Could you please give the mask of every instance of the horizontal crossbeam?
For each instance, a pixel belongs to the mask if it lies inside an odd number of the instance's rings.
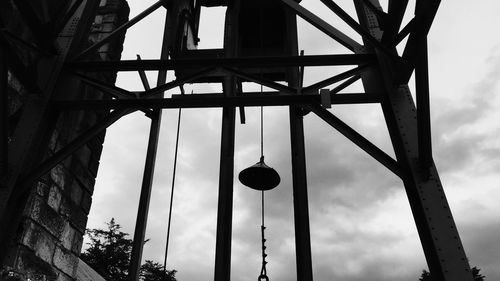
[[[253,57],[225,58],[207,58],[185,59],[157,60],[134,60],[87,62],[79,62],[67,63],[66,67],[75,70],[88,72],[107,71],[137,71],[142,70],[146,71],[159,70],[172,70],[190,68],[232,67],[247,67],[251,68],[272,67],[311,66],[355,65],[365,64],[370,63],[375,61],[375,56],[371,54],[344,54],[342,55],[320,55],[298,56]]]
[[[180,108],[209,108],[231,106],[279,106],[296,105],[317,104],[321,103],[320,95],[316,94],[312,95],[280,94],[277,92],[256,92],[254,93],[246,93],[239,96],[227,97],[221,94],[200,94],[175,96],[171,98],[126,99],[104,100],[57,101],[52,102],[54,106],[62,110],[107,110],[121,108],[137,109]],[[331,98],[332,104],[350,104],[381,103],[381,96],[377,94],[354,93],[352,94],[331,94]]]

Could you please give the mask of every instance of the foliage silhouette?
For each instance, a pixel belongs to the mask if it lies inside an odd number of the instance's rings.
[[[113,217],[107,225],[107,229],[87,229],[87,234],[90,240],[89,247],[79,257],[104,278],[110,281],[128,281],[128,269],[131,255],[133,240],[128,238],[129,234],[121,231],[121,226],[115,222]],[[140,273],[140,281],[176,281],[175,274],[177,270],[168,270],[164,271],[163,266],[159,263],[148,260],[141,266]]]
[[[485,281],[485,276],[481,274],[480,273],[480,268],[479,268],[476,266],[475,266],[470,270],[472,271],[473,279],[475,281]],[[419,279],[419,281],[435,281],[432,278],[431,274],[427,270],[423,270],[421,275]]]

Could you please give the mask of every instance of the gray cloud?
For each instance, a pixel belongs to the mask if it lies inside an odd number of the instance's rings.
[[[310,217],[315,280],[362,280],[417,280],[425,263],[401,181],[311,113],[305,117]],[[469,95],[456,95],[453,100],[436,99],[435,106],[439,109],[433,118],[434,140],[434,155],[444,180],[453,183],[448,190],[456,207],[457,220],[472,264],[478,264],[490,280],[500,279],[498,271],[498,219],[491,216],[483,216],[479,209],[491,213],[497,210],[488,205],[476,204],[482,198],[471,198],[467,205],[453,200],[466,190],[460,181],[465,176],[472,181],[480,175],[497,179],[499,149],[495,141],[499,133],[498,128],[487,131],[482,128],[487,120],[495,120],[497,109],[496,87],[500,64],[497,56],[493,55],[489,58],[490,70],[468,89]],[[169,266],[178,270],[179,281],[212,279],[214,259],[220,143],[220,110],[184,110],[183,117],[169,261]],[[98,225],[113,216],[132,234],[144,161],[149,121],[139,122],[128,119],[109,133],[96,189],[91,224]],[[265,146],[266,162],[280,173],[283,182],[277,189],[266,193],[266,217],[270,279],[295,280],[295,263],[292,189],[288,110],[281,108],[266,109]],[[247,108],[247,125],[237,125],[236,132],[232,280],[239,281],[255,280],[260,269],[260,193],[242,186],[237,179],[238,172],[259,160],[258,108]],[[176,110],[165,110],[147,234],[151,240],[145,247],[145,257],[162,261],[172,170],[176,120]],[[336,114],[390,154],[390,147],[379,108],[357,107],[334,107]],[[315,34],[304,28],[301,34],[308,39],[301,43],[307,54],[340,52],[339,46],[330,47],[330,39],[315,40]],[[312,82],[319,79],[318,70],[306,72]],[[466,217],[467,213],[476,214],[479,219]],[[479,192],[481,187],[472,186]]]

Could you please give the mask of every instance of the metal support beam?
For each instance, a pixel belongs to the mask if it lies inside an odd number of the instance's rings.
[[[142,83],[145,90],[150,90],[151,88],[145,72],[144,70],[139,70],[138,72]],[[142,58],[137,53],[137,60],[142,60]]]
[[[23,19],[31,30],[32,34],[37,41],[41,48],[52,53],[55,51],[50,33],[48,29],[48,26],[41,21],[29,0],[19,0],[14,2],[18,9]],[[42,5],[44,4],[42,1]]]
[[[334,1],[330,0],[319,0],[324,4],[338,16],[354,30],[363,37],[363,39],[369,42],[376,48],[380,51],[392,57],[394,53],[390,53],[385,46],[382,45],[378,39],[373,36],[355,20],[338,5]]]
[[[7,167],[8,159],[8,119],[9,115],[8,108],[8,68],[8,56],[6,50],[0,40],[0,188],[6,187],[3,185],[4,179],[7,175],[8,165]]]
[[[138,211],[136,219],[129,271],[128,281],[138,281],[142,259],[143,249],[148,218],[150,200],[154,175],[157,150],[161,125],[162,109],[155,109],[151,118],[151,122],[145,164]],[[168,13],[165,17],[165,21],[160,59],[164,60],[168,60],[169,56],[168,43],[173,35],[168,32],[170,23]],[[157,84],[157,88],[165,84],[167,77],[167,70],[158,71]],[[164,91],[158,91],[157,95],[164,96]],[[146,91],[150,90],[148,84],[145,84]]]
[[[135,281],[139,280],[139,273],[142,259],[142,255],[145,238],[149,209],[150,200],[152,189],[152,185],[154,174],[156,157],[161,121],[161,110],[156,110],[154,116],[151,117],[151,123],[147,150],[140,197],[135,226],[131,257],[130,263],[129,276],[129,281]]]
[[[86,84],[95,88],[105,93],[110,95],[115,98],[128,99],[136,98],[136,95],[126,90],[107,83],[77,72],[71,72],[71,74],[77,76],[80,80]]]
[[[148,8],[133,18],[116,29],[100,41],[95,43],[71,59],[74,61],[82,59],[89,54],[108,42],[115,37],[123,33],[127,29],[134,25],[141,20],[153,12],[166,3],[165,0],[159,0]]]
[[[419,160],[422,171],[425,175],[428,175],[428,168],[432,166],[433,161],[432,156],[431,129],[430,111],[429,90],[428,64],[427,49],[427,39],[425,35],[424,36],[420,36],[416,42],[417,44],[418,57],[416,61],[415,76],[417,111],[418,139],[418,146]]]
[[[287,86],[278,83],[270,80],[265,79],[256,75],[247,74],[247,73],[235,69],[227,68],[222,68],[226,71],[236,76],[250,81],[279,91],[285,93],[296,93],[297,89]]]
[[[234,163],[235,131],[236,108],[233,106],[225,106],[222,110],[222,122],[221,141],[220,160],[219,183],[216,234],[215,257],[214,281],[230,281],[231,271],[232,224],[233,212],[233,197]],[[225,57],[230,59],[237,55],[238,29],[238,16],[240,1],[236,0],[228,5],[226,12],[224,42]],[[223,93],[225,97],[234,97],[238,92],[237,86],[238,82],[234,75],[228,75],[224,77],[223,86]]]
[[[12,39],[20,43],[21,45],[37,52],[41,52],[45,55],[50,55],[32,44],[30,44],[21,39],[16,36],[13,36],[10,31],[4,30],[6,31],[0,31],[0,42],[3,46],[3,52],[9,54],[8,57],[9,68],[12,74],[28,89],[36,94],[41,94],[37,84],[36,83],[36,73],[27,68],[24,64],[22,59],[16,52],[14,46],[10,41]]]
[[[86,72],[109,71],[115,71],[162,70],[193,69],[223,67],[257,68],[276,67],[301,66],[324,66],[347,65],[360,65],[375,62],[375,56],[371,54],[342,54],[338,55],[316,55],[294,56],[278,56],[248,57],[227,57],[187,59],[181,58],[169,60],[143,60],[139,61],[135,60],[111,61],[75,62],[67,63],[66,67],[73,70]]]
[[[346,80],[334,88],[329,92],[332,94],[336,94],[354,83],[360,79],[361,77],[359,74],[358,75],[354,75],[354,76]],[[373,94],[366,94],[371,96]]]
[[[150,98],[159,96],[163,96],[163,93],[166,91],[182,85],[196,79],[204,76],[210,73],[216,69],[210,68],[209,69],[205,69],[197,72],[189,76],[183,77],[167,83],[159,84],[154,88],[147,90],[143,93],[140,94],[141,97],[148,97]],[[166,70],[162,70],[164,71],[159,71],[162,72],[166,72]]]
[[[307,107],[319,117],[329,124],[342,134],[367,153],[391,171],[397,176],[402,177],[401,169],[398,163],[392,158],[357,132],[339,119],[334,115],[327,110],[323,108],[319,105],[310,105]]]
[[[63,32],[65,36],[61,36],[56,39],[56,45],[61,47],[57,55],[40,58],[37,64],[37,81],[38,87],[41,91],[38,96],[29,98],[25,103],[23,112],[8,148],[9,172],[6,183],[7,188],[0,190],[0,225],[10,225],[9,230],[1,230],[0,235],[0,264],[7,260],[7,251],[15,236],[15,232],[22,216],[22,210],[26,204],[30,186],[20,185],[22,174],[30,169],[41,161],[42,153],[47,148],[43,146],[51,136],[55,122],[53,112],[49,112],[48,108],[49,100],[55,95],[54,90],[58,85],[58,80],[64,61],[68,55],[76,50],[87,33],[94,15],[99,3],[95,0],[86,0],[84,4],[79,7],[73,17],[71,23],[66,26]],[[60,91],[64,91],[62,84]]]
[[[288,94],[281,94],[278,92],[254,92],[252,93],[245,93],[239,96],[226,97],[221,94],[213,94],[211,93],[180,96],[174,96],[170,98],[157,99],[153,98],[127,99],[103,100],[79,100],[73,101],[61,100],[53,102],[53,106],[61,110],[107,110],[120,108],[141,109],[176,108],[208,108],[232,106],[275,106],[298,105],[317,104],[321,103],[319,94],[300,95]],[[381,95],[377,93],[368,93],[337,94],[331,91],[331,98],[332,104],[353,104],[380,103],[381,99]]]
[[[59,15],[55,17],[51,23],[51,30],[50,30],[53,36],[58,34],[64,27],[72,17],[77,10],[79,6],[83,3],[83,0],[75,0],[67,10],[65,11],[60,10],[57,14]]]
[[[312,268],[312,259],[310,241],[310,234],[308,205],[307,176],[305,154],[305,146],[304,142],[302,108],[298,106],[290,106],[289,112],[290,120],[291,153],[292,165],[292,178],[295,236],[295,243],[297,280],[313,281]]]
[[[302,89],[302,93],[306,94],[316,92],[320,89],[329,86],[334,83],[338,82],[351,77],[355,75],[359,75],[368,65],[362,65],[344,72],[314,84],[306,87]]]
[[[433,279],[443,281],[473,281],[469,265],[438,174],[435,166],[432,162],[427,173],[422,174],[419,158],[418,127],[416,110],[413,99],[407,85],[398,85],[397,72],[384,56],[378,54],[380,63],[379,67],[373,69],[363,77],[364,86],[366,91],[379,91],[385,88],[386,94],[382,107],[398,162],[403,170],[403,181],[429,269],[432,275]],[[355,0],[356,9],[361,23],[369,29],[378,29],[377,22],[373,15],[366,11],[359,0]],[[425,11],[429,17],[425,20],[421,36],[426,36],[435,12],[437,1],[420,2],[421,5],[429,4]],[[415,49],[419,46],[413,45],[409,49]],[[409,44],[415,44],[414,40],[409,40]],[[416,11],[423,12],[419,6]]]
[[[303,114],[303,107],[296,105],[290,105],[289,110],[290,134],[291,151],[292,177],[295,242],[296,264],[296,280],[307,281],[313,281],[313,275],[309,218],[306,158],[304,135]],[[286,16],[288,50],[289,54],[298,54],[298,45],[297,16],[287,9]],[[298,88],[301,86],[301,74],[298,67],[291,67],[287,69],[287,81],[289,87]],[[304,96],[303,92],[295,92],[296,97]],[[316,93],[318,100],[320,104],[320,96]]]
[[[417,129],[415,108],[411,94],[406,86],[401,86],[400,88],[389,93],[389,101],[382,106],[398,161],[405,172],[403,180],[407,195],[430,272],[435,280],[450,281],[472,281],[472,275],[452,214],[436,169],[432,162],[427,175],[422,174],[418,159],[418,152]]]
[[[389,44],[392,45],[394,47],[396,46],[413,31],[415,22],[415,20],[414,18],[409,21],[397,35],[395,35],[393,41]]]
[[[382,37],[382,42],[389,42],[394,41],[394,38],[398,32],[400,28],[406,9],[408,4],[408,0],[389,0],[388,9],[388,14],[384,26],[384,33]]]
[[[221,161],[219,185],[217,231],[216,253],[215,270],[215,276],[214,280],[219,281],[226,280],[230,280],[231,248],[232,214],[234,162],[234,119],[235,111],[234,107],[225,107],[223,110],[223,119],[221,153]]]
[[[415,15],[414,19],[413,30],[410,34],[403,53],[402,58],[405,64],[399,71],[398,82],[406,84],[411,76],[418,59],[418,38],[422,36],[427,36],[440,4],[440,0],[427,0],[425,1],[417,0],[415,10]]]
[[[235,124],[235,120],[236,110],[234,106],[225,106],[222,111],[222,124],[221,147],[219,182],[218,209],[217,222],[215,268],[214,281],[230,281],[231,260],[232,220],[233,196],[234,160]],[[233,95],[234,83],[235,78],[229,77],[224,84],[224,90],[227,95]]]
[[[320,18],[300,5],[294,0],[280,0],[294,10],[296,14],[329,36],[348,49],[355,53],[362,51],[362,45],[343,33]]]
[[[100,120],[94,125],[88,129],[50,157],[33,170],[23,175],[22,186],[27,186],[34,181],[49,171],[66,158],[72,154],[96,136],[114,123],[122,117],[135,111],[134,109],[120,109],[114,111],[102,120]]]

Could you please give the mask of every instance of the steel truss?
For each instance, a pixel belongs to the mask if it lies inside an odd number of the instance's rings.
[[[230,273],[235,114],[238,106],[242,117],[246,106],[289,106],[291,135],[297,269],[297,279],[303,281],[312,281],[312,270],[308,210],[306,170],[302,117],[309,112],[318,116],[403,180],[429,268],[435,280],[456,281],[471,281],[473,277],[432,158],[429,110],[429,95],[426,39],[440,0],[417,0],[414,18],[405,26],[401,27],[408,0],[389,0],[388,11],[383,11],[377,0],[354,0],[358,21],[331,0],[320,0],[324,5],[337,15],[362,37],[363,44],[354,40],[293,0],[275,0],[287,7],[287,54],[282,56],[243,57],[238,54],[236,29],[226,28],[224,49],[209,51],[220,56],[197,56],[194,50],[189,58],[175,52],[181,49],[177,32],[179,25],[189,26],[196,36],[200,5],[228,5],[226,23],[235,20],[237,7],[242,0],[226,1],[200,1],[194,6],[190,0],[160,0],[102,40],[84,50],[77,48],[90,23],[96,4],[95,0],[74,1],[64,20],[53,25],[61,26],[70,19],[78,21],[77,28],[68,31],[66,26],[62,36],[49,38],[37,22],[28,22],[38,36],[41,50],[50,53],[55,43],[58,47],[56,53],[42,62],[50,71],[39,72],[38,80],[27,81],[39,89],[40,95],[29,101],[13,138],[8,145],[8,172],[3,174],[0,206],[2,226],[19,223],[18,211],[26,200],[26,194],[38,178],[120,118],[141,109],[152,121],[134,240],[131,268],[131,280],[137,280],[145,231],[162,108],[186,108],[219,107],[223,109],[215,272],[215,281],[229,280]],[[99,62],[85,61],[85,57],[160,7],[166,8],[169,15],[166,20],[161,58],[157,60]],[[397,159],[392,158],[326,109],[332,104],[354,104],[376,103],[381,104]],[[27,157],[30,155],[40,155],[59,113],[65,110],[112,110],[108,117],[94,125],[48,159]],[[339,55],[298,56],[296,32],[296,14],[344,46],[350,53]],[[90,78],[86,72],[138,71],[146,89],[141,92],[133,92]],[[93,87],[111,96],[112,100],[78,100],[62,94],[72,90],[56,78],[62,76]],[[163,97],[164,92],[187,83],[203,82],[209,79],[223,84],[223,92]],[[351,65],[352,69],[305,87],[302,81],[304,68],[310,66],[328,66]],[[8,59],[9,69],[18,73],[24,72],[5,38],[9,31],[1,31],[2,65]],[[256,73],[255,70],[269,67],[286,69],[286,86]],[[241,81],[255,82],[275,90],[261,93],[242,92]],[[337,93],[360,78],[364,86],[365,93]],[[158,86],[150,88],[144,74],[145,70],[159,70]],[[414,70],[416,79],[416,108],[407,84]],[[0,90],[2,101],[6,100],[6,68],[1,68]],[[166,70],[186,73],[177,79],[166,83]],[[6,248],[14,233],[2,230],[2,250]],[[396,47],[404,38],[408,38],[402,55],[397,54]],[[6,148],[6,124],[1,122],[2,147]],[[323,89],[339,82],[339,86],[327,91]],[[18,7],[29,16],[29,8]],[[186,11],[188,15],[181,19],[177,16]],[[6,116],[6,110],[2,107],[2,117]]]

